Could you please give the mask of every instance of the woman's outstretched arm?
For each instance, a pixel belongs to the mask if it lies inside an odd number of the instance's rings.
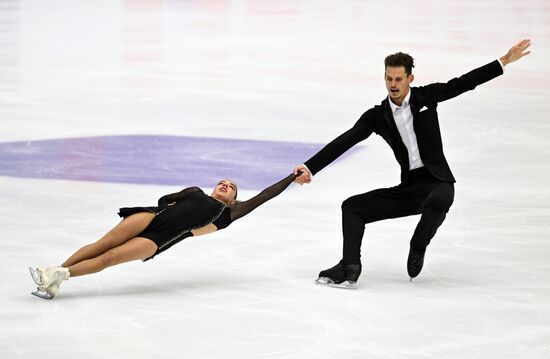
[[[295,178],[301,174],[299,171],[297,175],[291,174],[286,177],[278,182],[265,189],[257,195],[252,198],[248,200],[243,202],[239,202],[231,205],[231,221],[234,221],[246,215],[256,208],[262,204],[275,197],[281,193],[293,182]]]

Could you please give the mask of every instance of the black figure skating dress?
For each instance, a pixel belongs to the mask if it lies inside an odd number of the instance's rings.
[[[192,231],[202,228],[210,224],[215,226],[216,231],[227,227],[234,221],[244,216],[262,204],[278,195],[288,187],[294,180],[296,176],[292,174],[267,188],[257,195],[249,200],[228,205],[206,194],[199,187],[189,187],[177,193],[166,195],[160,198],[156,207],[142,207],[120,208],[119,216],[125,218],[133,214],[143,212],[155,213],[155,217],[146,229],[137,236],[151,239],[159,247],[154,255],[146,259],[148,260],[186,238],[194,235]]]

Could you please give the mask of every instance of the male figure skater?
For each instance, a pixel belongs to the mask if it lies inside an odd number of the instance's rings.
[[[369,137],[373,132],[381,136],[390,145],[401,168],[401,183],[396,187],[378,189],[348,198],[342,204],[343,257],[337,265],[320,273],[316,283],[345,288],[354,288],[361,272],[360,250],[365,224],[381,220],[420,214],[420,220],[412,236],[407,264],[408,273],[412,281],[422,270],[426,248],[445,218],[454,198],[454,178],[444,156],[437,112],[438,103],[455,97],[502,74],[505,66],[529,54],[530,40],[526,39],[517,43],[501,58],[446,83],[435,83],[418,87],[409,87],[414,79],[412,72],[414,64],[412,56],[400,52],[386,57],[384,75],[388,96],[382,103],[366,111],[351,129],[336,138],[303,164],[296,167],[295,172],[304,172],[294,180],[300,184],[311,183],[311,176],[317,173],[357,143]]]

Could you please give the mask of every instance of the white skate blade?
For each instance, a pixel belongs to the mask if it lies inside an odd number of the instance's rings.
[[[333,282],[334,283],[329,283],[328,286],[336,288],[347,289],[357,289],[357,285],[356,282],[350,281],[344,281],[344,282],[337,284]]]
[[[41,285],[43,284],[43,280],[40,274],[35,268],[29,267],[29,269],[31,276],[33,280],[37,285]]]
[[[51,295],[51,294],[39,288],[37,288],[37,290],[30,293],[33,295],[43,299],[50,300],[55,297]]]
[[[320,277],[314,282],[318,285],[325,285],[336,288],[350,289],[354,289],[358,288],[356,282],[350,281],[345,281],[341,283],[337,284],[331,279],[327,277]]]
[[[319,277],[319,278],[315,280],[315,284],[320,285],[328,285],[335,282],[333,280],[327,277]]]

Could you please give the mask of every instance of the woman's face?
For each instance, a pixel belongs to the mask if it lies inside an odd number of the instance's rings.
[[[230,180],[226,179],[218,182],[213,191],[212,196],[213,197],[223,202],[228,204],[234,202],[236,197],[237,189],[236,184]]]

